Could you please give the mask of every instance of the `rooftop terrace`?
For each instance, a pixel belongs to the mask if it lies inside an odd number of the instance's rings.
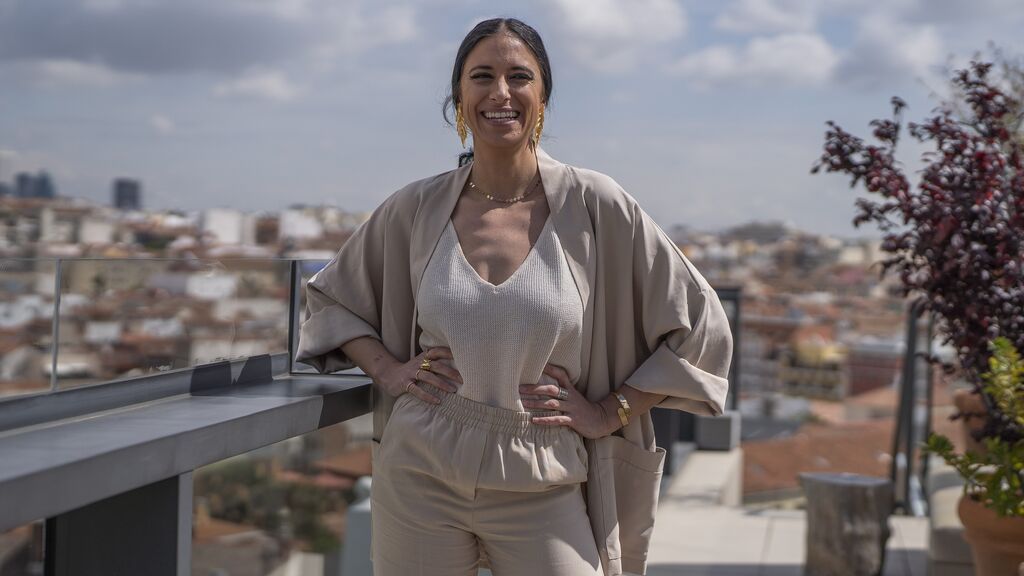
[[[128,260],[17,260],[0,267],[0,321],[0,471],[0,575],[79,574],[88,565],[97,573],[221,576],[303,576],[368,574],[368,535],[361,533],[357,516],[366,512],[356,481],[368,473],[370,382],[360,375],[317,375],[291,361],[301,314],[303,281],[323,263],[281,260],[203,261],[166,259]],[[649,575],[783,575],[803,573],[807,521],[801,510],[744,504],[744,457],[737,428],[725,433],[733,449],[711,449],[684,429],[677,412],[656,414],[659,444],[671,450],[649,561]],[[926,575],[929,523],[926,517],[893,516],[884,575]],[[892,422],[920,420],[920,414],[902,408],[885,424],[870,424],[874,446],[895,441]],[[722,294],[736,328],[740,323],[740,297],[727,291]],[[852,451],[858,438],[819,438],[833,450]],[[782,466],[794,476],[807,463],[792,457]],[[872,473],[882,475],[896,457],[877,461]],[[741,395],[733,393],[729,404],[735,409]],[[901,499],[902,511],[914,509]]]

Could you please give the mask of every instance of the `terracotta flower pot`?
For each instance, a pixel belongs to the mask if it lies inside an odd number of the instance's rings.
[[[959,413],[964,414],[961,418],[965,451],[981,454],[986,451],[985,445],[975,439],[972,433],[979,432],[984,428],[987,418],[987,409],[981,395],[975,393],[969,389],[957,389],[953,395],[953,401]]]
[[[1009,517],[1003,518],[970,497],[962,496],[958,508],[959,516],[964,526],[964,535],[971,547],[977,576],[1001,576],[1018,574],[1019,567],[1024,561],[1024,517]]]

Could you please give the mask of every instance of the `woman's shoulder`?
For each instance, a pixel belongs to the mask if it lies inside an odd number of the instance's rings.
[[[596,170],[565,164],[567,169],[577,185],[576,188],[591,211],[597,210],[603,213],[609,213],[618,214],[630,220],[635,217],[640,208],[636,199],[630,194],[612,177]]]
[[[444,189],[451,184],[460,169],[454,169],[448,171],[433,175],[410,182],[393,193],[385,202],[400,205],[417,204],[423,201],[426,196],[437,192]]]
[[[447,171],[410,182],[392,193],[380,204],[371,217],[385,217],[390,220],[399,219],[405,219],[410,222],[423,202],[429,195],[439,193],[449,187],[457,176],[460,168]]]

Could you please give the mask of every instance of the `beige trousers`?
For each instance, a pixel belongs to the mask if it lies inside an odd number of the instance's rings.
[[[381,443],[375,450],[371,503],[372,519],[372,557],[375,576],[476,576],[482,556],[495,576],[591,576],[603,573],[580,485],[587,477],[587,455],[581,437],[571,428],[538,426],[530,422],[531,413],[491,407],[453,394],[441,393],[442,404],[430,405],[407,393],[397,400]]]

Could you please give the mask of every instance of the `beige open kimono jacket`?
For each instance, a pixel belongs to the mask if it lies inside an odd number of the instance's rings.
[[[581,374],[575,386],[589,399],[596,402],[626,383],[641,390],[668,396],[660,406],[713,416],[722,413],[733,344],[726,315],[714,291],[668,237],[610,177],[560,163],[538,149],[539,168],[555,229],[584,303]],[[419,353],[416,296],[422,274],[470,174],[469,165],[410,184],[389,197],[343,246],[335,258],[307,283],[307,316],[301,328],[297,359],[325,373],[353,367],[339,346],[362,335],[378,338],[398,360],[405,361]],[[665,452],[656,446],[651,416],[636,417],[617,435],[586,441],[589,464],[586,497],[589,515],[606,576],[616,576],[625,571],[644,574]],[[395,400],[374,388],[374,438],[381,438]]]

